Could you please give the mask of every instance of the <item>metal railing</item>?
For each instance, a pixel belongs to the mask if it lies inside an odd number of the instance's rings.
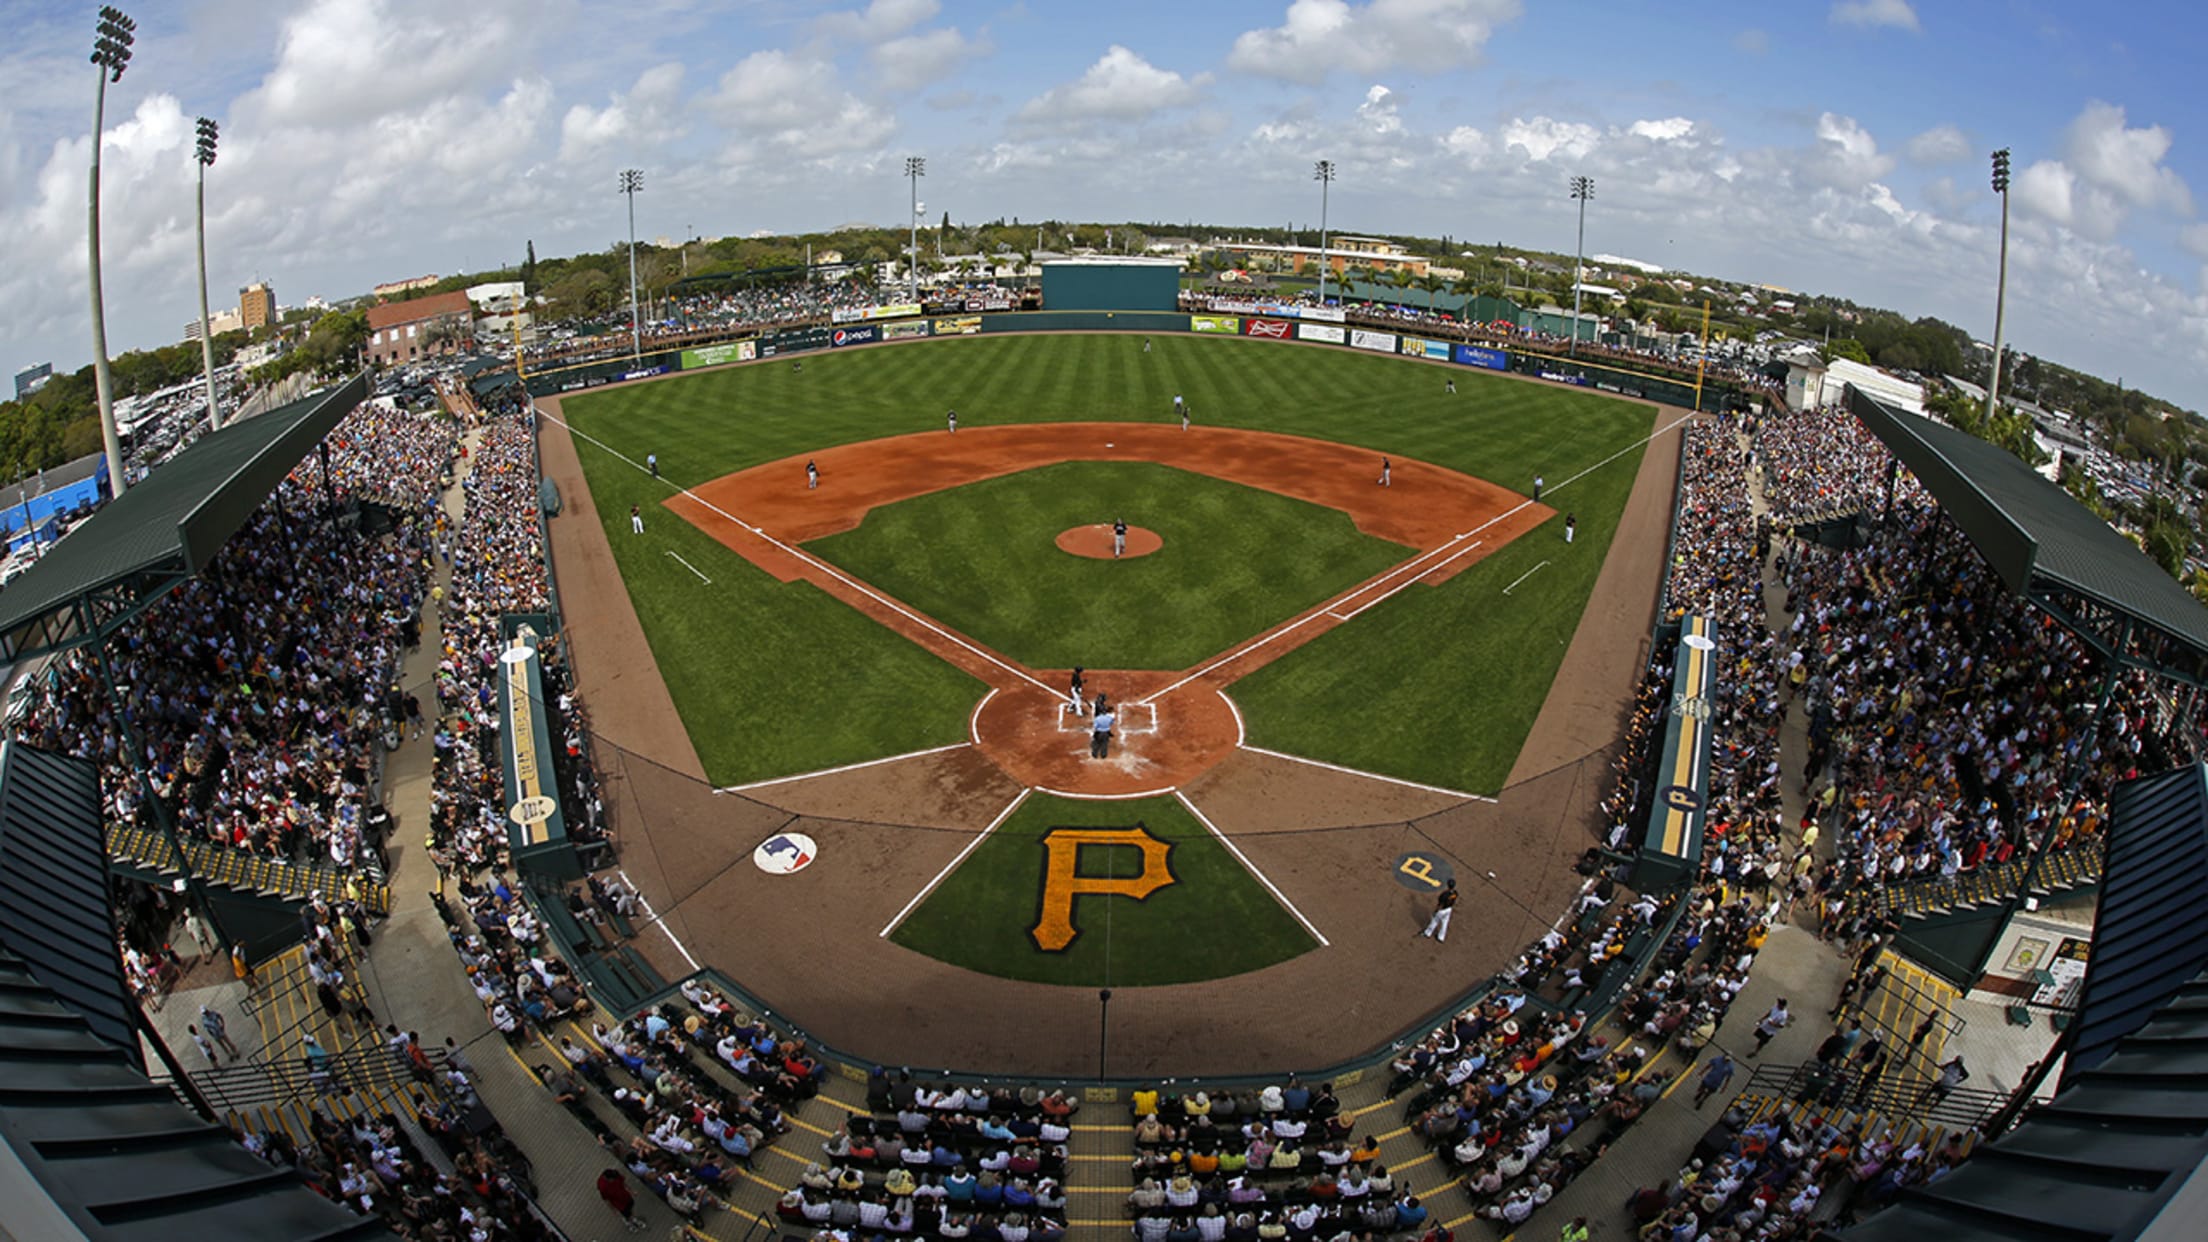
[[[1851,1115],[1858,1120],[1876,1118],[1891,1124],[1923,1124],[1955,1131],[1981,1129],[2010,1099],[2006,1092],[1958,1086],[1943,1093],[1936,1085],[1875,1080],[1865,1087],[1860,1072],[1850,1065],[1828,1066],[1813,1062],[1790,1066],[1758,1065],[1741,1094],[1810,1109],[1836,1121]]]
[[[388,1102],[414,1088],[444,1094],[435,1075],[425,1082],[385,1051],[336,1053],[310,1062],[305,1057],[276,1061],[245,1061],[189,1073],[191,1084],[214,1109],[232,1111],[298,1101],[310,1103],[326,1096],[362,1095]],[[442,1068],[442,1054],[432,1054],[432,1066]]]

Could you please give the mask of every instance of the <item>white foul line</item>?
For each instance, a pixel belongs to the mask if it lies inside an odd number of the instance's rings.
[[[665,553],[675,559],[707,585],[711,585],[711,580],[684,558],[670,548]]]
[[[740,793],[761,788],[859,770],[967,747],[970,742],[959,742],[880,758],[774,778],[716,788],[715,794]]]
[[[1131,702],[1146,703],[1161,698],[1183,686],[1245,656],[1323,616],[1332,616],[1331,610],[1361,591],[1371,589],[1370,583],[1328,602],[1264,637],[1229,652],[1159,690]],[[1412,577],[1399,583],[1357,612],[1390,598],[1439,565],[1419,565],[1424,560],[1451,549],[1464,540],[1478,534],[1537,502],[1527,499],[1446,543],[1412,558],[1379,576],[1377,582],[1417,568]],[[1697,416],[1688,414],[1544,490],[1553,493],[1634,450],[1640,448]],[[1439,563],[1444,564],[1469,551],[1469,547],[1452,552]]]
[[[656,924],[686,961],[694,973],[701,966],[653,908],[624,868],[617,871],[631,893],[635,895],[649,922]]]
[[[690,489],[669,481],[669,485],[680,495],[752,533],[771,545],[855,590],[903,617],[997,667],[1049,693],[1057,693],[1053,688],[1025,671],[974,645],[824,561],[767,533],[760,527],[747,523],[699,496]],[[540,412],[540,416],[566,429],[641,472],[649,474],[648,470],[601,440],[584,432],[562,419]]]
[[[1247,856],[1204,815],[1184,793],[1176,789],[1173,794],[1181,803],[1223,846],[1230,851],[1252,876],[1271,893],[1282,906],[1324,947],[1330,947],[1330,942],[1311,922]]]
[[[878,938],[886,938],[922,900],[926,898],[974,849],[1021,806],[1033,790],[1023,788],[1020,793],[978,834],[949,861],[892,919],[878,934]]]
[[[1243,743],[1241,749],[1266,756],[1376,781],[1402,786],[1457,799],[1497,803],[1497,798],[1417,782],[1360,769],[1356,769]]]
[[[1338,621],[1345,622],[1354,618],[1363,612],[1387,600],[1401,589],[1401,587],[1377,597],[1343,614],[1336,608],[1329,608],[1327,615]],[[1484,545],[1484,540],[1476,540],[1467,547],[1441,562],[1429,568],[1427,572],[1437,571],[1444,565]],[[1459,540],[1469,537],[1468,533],[1455,538]]]
[[[1548,560],[1544,560],[1524,573],[1501,593],[1509,596],[1518,584],[1522,583],[1550,563]]]

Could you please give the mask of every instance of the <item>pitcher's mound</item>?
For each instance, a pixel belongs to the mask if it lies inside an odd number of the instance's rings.
[[[1113,528],[1109,523],[1068,528],[1056,537],[1056,544],[1061,550],[1079,556],[1103,559],[1113,559]],[[1121,559],[1145,556],[1162,548],[1162,536],[1145,528],[1130,526],[1127,533],[1126,547]]]

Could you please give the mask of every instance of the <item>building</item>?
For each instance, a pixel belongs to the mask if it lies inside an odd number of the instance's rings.
[[[430,274],[414,278],[376,285],[371,292],[379,301],[398,296],[407,292],[433,286],[442,278],[434,274]]]
[[[1427,274],[1429,261],[1426,257],[1411,255],[1392,243],[1360,238],[1332,238],[1323,252],[1320,247],[1242,243],[1220,243],[1215,249],[1237,257],[1244,265],[1264,269],[1286,269],[1299,275],[1318,264],[1323,253],[1326,265],[1333,275],[1340,276],[1353,267],[1375,272],[1402,270],[1420,278]],[[1347,249],[1343,242],[1370,243],[1386,249]]]
[[[240,330],[244,325],[240,311],[223,310],[210,313],[207,323],[210,332],[218,337],[227,332]],[[196,341],[200,339],[201,321],[195,317],[186,324],[183,335],[184,341]]]
[[[24,367],[14,375],[14,389],[15,399],[19,400],[40,390],[50,380],[52,373],[52,364],[48,362]]]
[[[510,339],[517,330],[526,338],[533,337],[532,304],[526,293],[523,281],[507,281],[481,284],[469,287],[464,293],[476,316],[474,329],[479,337]]]
[[[242,326],[249,329],[272,325],[278,321],[278,312],[271,287],[265,282],[258,282],[241,289],[238,314]]]
[[[1902,380],[1878,369],[1842,357],[1823,362],[1815,350],[1803,349],[1784,357],[1787,368],[1786,399],[1790,408],[1800,410],[1839,405],[1845,398],[1845,388],[1852,385],[1887,405],[1921,416],[1925,414],[1923,385]]]
[[[435,353],[450,352],[471,336],[472,306],[466,293],[458,291],[369,307],[367,314],[368,339],[366,347],[370,362],[385,366],[415,361]]]

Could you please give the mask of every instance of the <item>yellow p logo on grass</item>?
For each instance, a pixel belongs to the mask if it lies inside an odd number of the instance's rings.
[[[1175,882],[1169,866],[1170,843],[1149,834],[1144,826],[1126,828],[1053,828],[1040,839],[1047,856],[1037,924],[1029,934],[1039,950],[1062,953],[1079,934],[1072,921],[1074,899],[1081,895],[1118,895],[1140,900]],[[1080,847],[1085,845],[1134,846],[1142,852],[1142,866],[1132,878],[1085,876],[1077,872]]]

